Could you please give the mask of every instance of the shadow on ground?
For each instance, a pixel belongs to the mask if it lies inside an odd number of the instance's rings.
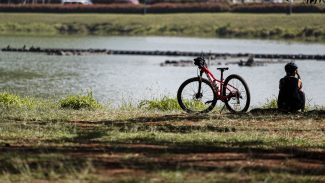
[[[14,166],[18,159],[23,159],[30,169],[36,169],[40,167],[48,167],[51,163],[51,167],[62,166],[73,167],[79,169],[86,165],[85,161],[90,161],[95,168],[105,170],[123,169],[127,168],[136,171],[141,171],[150,172],[166,170],[192,170],[204,172],[209,172],[213,171],[222,172],[255,172],[263,173],[274,172],[278,172],[301,175],[325,175],[325,152],[300,149],[296,148],[279,148],[269,149],[248,147],[262,142],[257,141],[251,141],[243,143],[228,143],[227,147],[220,145],[214,145],[206,146],[182,144],[173,145],[169,144],[161,145],[138,143],[127,144],[123,143],[118,143],[110,144],[91,141],[64,146],[54,145],[40,146],[36,147],[30,146],[19,146],[1,147],[0,172],[9,172],[16,173],[20,170]],[[51,155],[46,158],[46,155]],[[59,158],[52,158],[56,156]]]
[[[297,148],[293,147],[264,147],[264,142],[259,140],[246,141],[240,142],[220,142],[212,144],[204,144],[200,145],[196,144],[163,142],[155,143],[155,140],[138,139],[134,139],[133,143],[117,142],[105,142],[97,140],[109,133],[105,130],[97,127],[83,128],[84,124],[111,126],[118,127],[127,132],[126,128],[122,129],[128,124],[147,123],[185,121],[198,122],[202,120],[213,118],[220,118],[220,115],[166,115],[155,117],[141,117],[118,121],[111,120],[92,122],[82,121],[74,122],[81,127],[76,136],[72,138],[53,140],[48,141],[44,143],[46,145],[31,145],[25,144],[6,145],[0,146],[0,172],[19,173],[22,167],[17,166],[17,162],[23,162],[25,167],[29,167],[30,170],[37,170],[41,167],[50,167],[64,173],[63,167],[73,167],[70,169],[80,170],[88,166],[87,162],[91,162],[92,166],[98,171],[110,171],[120,169],[128,169],[135,172],[140,171],[147,172],[185,170],[203,172],[215,172],[234,173],[238,172],[255,173],[253,172],[264,173],[275,172],[296,175],[306,175],[321,176],[325,174],[325,152],[322,150]],[[217,127],[206,128],[211,131],[230,132],[235,132],[237,129]],[[318,117],[324,117],[324,111],[312,111],[302,114],[305,117],[310,115]],[[187,132],[186,125],[174,130],[180,133]],[[250,114],[242,114],[245,116],[255,115],[253,110]],[[270,115],[275,112],[268,111]],[[172,126],[167,126],[167,128],[172,128]],[[240,117],[240,115],[234,117]]]

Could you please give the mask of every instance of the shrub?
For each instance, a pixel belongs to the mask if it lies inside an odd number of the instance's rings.
[[[292,39],[296,37],[297,36],[294,32],[290,31],[287,31],[283,36],[283,38],[288,39]]]
[[[230,24],[228,24],[217,28],[216,31],[217,35],[222,36],[227,36],[233,33],[232,32],[232,31],[230,27]]]
[[[282,36],[285,31],[284,29],[280,27],[277,27],[275,28],[269,32],[270,34],[270,36]]]
[[[93,96],[91,91],[87,93],[89,94],[85,95],[71,95],[64,98],[59,101],[59,104],[61,108],[67,108],[76,110],[85,109],[97,109],[102,107]]]
[[[27,98],[23,98],[16,95],[5,92],[1,92],[3,93],[0,93],[0,104],[7,107],[13,106],[14,107],[32,107],[33,105],[33,101],[31,99]]]

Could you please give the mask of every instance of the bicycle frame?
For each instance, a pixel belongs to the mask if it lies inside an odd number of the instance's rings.
[[[220,101],[224,102],[228,101],[231,98],[235,96],[237,92],[232,92],[232,89],[234,89],[237,91],[239,90],[233,86],[229,84],[226,86],[226,90],[230,91],[231,92],[227,95],[223,95],[224,84],[223,75],[223,71],[221,71],[221,77],[219,81],[206,66],[205,66],[200,69],[200,78],[202,78],[203,73],[205,73],[209,81],[213,87],[213,89],[216,93],[217,99],[222,100]],[[216,88],[214,86],[216,82],[217,82],[219,86],[217,91]],[[199,92],[201,89],[201,87],[199,83]]]

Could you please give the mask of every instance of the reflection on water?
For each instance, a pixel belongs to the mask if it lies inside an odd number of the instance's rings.
[[[21,53],[10,53],[0,52],[0,90],[9,90],[24,95],[29,95],[45,97],[61,97],[69,93],[80,93],[91,89],[96,97],[103,102],[119,103],[123,100],[133,101],[167,95],[176,96],[177,89],[184,80],[196,76],[197,71],[194,65],[189,67],[160,67],[160,63],[168,59],[192,59],[190,58],[180,58],[145,56],[90,55],[84,56],[48,56],[43,54]],[[276,41],[242,40],[234,39],[213,39],[150,37],[25,37],[0,37],[0,48],[9,45],[14,47],[29,46],[37,46],[53,48],[98,48],[144,50],[166,50],[226,52],[235,53],[239,52],[264,53],[293,53],[316,54],[325,54],[325,45],[317,44],[288,43]],[[268,98],[277,96],[279,79],[284,75],[284,64],[272,64],[261,67],[240,67],[236,65],[229,65],[230,70],[226,71],[225,76],[234,73],[241,75],[247,82],[251,91],[253,105],[260,105]],[[311,104],[325,105],[325,88],[323,84],[325,62],[311,61],[297,61],[304,84],[304,89]],[[212,65],[210,69],[218,77],[220,73]]]
[[[8,70],[0,69],[0,81],[1,83],[8,82],[16,80],[28,80],[36,78],[40,78],[44,76],[36,72],[27,72],[23,70]]]

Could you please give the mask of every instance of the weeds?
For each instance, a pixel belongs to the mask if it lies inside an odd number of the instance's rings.
[[[166,97],[166,96],[161,99],[145,100],[141,101],[138,106],[141,108],[149,110],[156,110],[167,111],[171,111],[175,110],[177,111],[181,110],[181,109],[176,98]]]
[[[265,104],[263,104],[262,108],[267,109],[274,109],[278,108],[277,101],[277,99],[275,98],[270,98],[268,99],[267,99]]]
[[[91,91],[87,93],[89,94],[85,95],[71,95],[64,98],[59,101],[59,104],[61,108],[65,108],[77,110],[84,109],[97,109],[102,107],[93,96]]]
[[[29,108],[34,106],[34,101],[32,99],[28,98],[19,97],[19,96],[5,92],[1,92],[3,93],[0,93],[0,104],[6,107],[27,107]]]

